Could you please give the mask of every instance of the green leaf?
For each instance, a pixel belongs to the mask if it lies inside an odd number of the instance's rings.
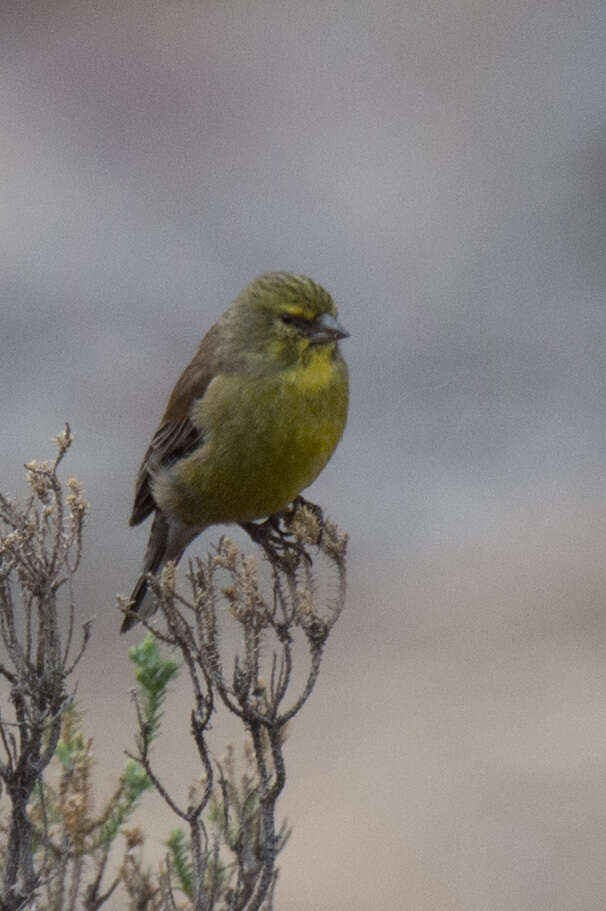
[[[166,843],[169,850],[169,855],[171,863],[171,869],[176,876],[179,886],[189,899],[193,899],[193,873],[190,850],[190,846],[182,829],[180,828],[172,830]]]
[[[151,632],[148,632],[143,642],[130,648],[129,653],[130,658],[136,666],[135,676],[138,686],[138,694],[144,722],[146,729],[145,734],[148,744],[157,736],[162,715],[161,708],[166,697],[168,685],[173,678],[178,674],[179,664],[174,657],[161,657],[157,641]]]

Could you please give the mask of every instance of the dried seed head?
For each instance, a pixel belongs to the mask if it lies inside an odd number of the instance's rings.
[[[66,424],[64,430],[53,437],[51,437],[51,441],[56,445],[58,452],[59,458],[61,458],[71,445],[73,438],[69,424]]]
[[[25,464],[26,474],[26,481],[36,495],[42,502],[46,502],[50,491],[52,487],[52,468],[51,463],[47,461],[39,462],[33,460]]]
[[[144,835],[141,829],[137,824],[132,826],[124,826],[121,831],[125,838],[128,850],[132,850],[144,843]]]

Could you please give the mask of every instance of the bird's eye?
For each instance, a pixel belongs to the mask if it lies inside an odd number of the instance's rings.
[[[294,322],[294,318],[293,315],[287,312],[283,312],[280,316],[281,321],[285,324],[288,325],[292,324]]]

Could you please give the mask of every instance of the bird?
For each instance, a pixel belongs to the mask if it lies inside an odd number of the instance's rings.
[[[340,323],[332,296],[320,285],[305,275],[286,272],[266,272],[250,282],[204,336],[195,354],[176,383],[137,474],[130,525],[135,527],[154,514],[141,572],[125,610],[121,632],[125,632],[156,610],[148,574],[158,576],[168,561],[178,563],[188,545],[210,525],[237,523],[250,530],[256,520],[280,514],[312,483],[330,459],[345,429],[348,409],[348,369],[339,349],[339,341],[350,336]]]

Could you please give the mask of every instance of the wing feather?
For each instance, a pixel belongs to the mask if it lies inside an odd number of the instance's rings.
[[[193,423],[190,416],[192,404],[203,396],[218,368],[217,350],[219,338],[217,323],[203,339],[194,357],[185,369],[174,387],[162,419],[145,454],[137,475],[132,513],[129,522],[130,526],[140,524],[156,507],[151,487],[153,476],[159,470],[173,464],[193,451],[203,443],[202,432]]]

